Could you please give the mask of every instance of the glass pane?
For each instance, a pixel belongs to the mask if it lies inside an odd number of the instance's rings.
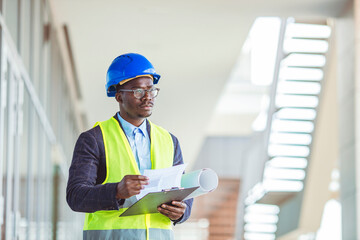
[[[30,44],[33,33],[31,25],[31,5],[33,1],[27,0],[21,2],[22,6],[22,28],[21,35],[21,53],[23,62],[27,71],[30,72],[30,67],[31,55],[30,57],[31,48]]]
[[[45,170],[46,172],[45,165],[46,167],[45,160],[45,155],[46,151],[45,146],[45,132],[41,124],[39,131],[39,145],[38,149],[39,153],[38,162],[38,173],[36,179],[37,183],[36,181],[38,192],[38,201],[36,202],[37,218],[37,239],[45,239],[43,238],[45,231],[45,215],[44,217],[46,202],[45,203],[46,198],[45,187],[44,189],[46,179]]]
[[[18,14],[19,10],[19,1],[15,0],[5,0],[5,19],[7,27],[13,40],[15,44],[15,46],[18,46],[18,38],[19,18]]]
[[[4,90],[3,93],[7,93],[2,96],[2,109],[4,115],[3,122],[3,129],[0,133],[2,141],[2,152],[0,152],[2,161],[0,166],[1,170],[1,199],[0,204],[2,204],[2,210],[0,218],[1,218],[1,239],[5,239],[5,225],[6,221],[5,210],[6,184],[7,186],[7,166],[8,144],[9,142],[7,138],[7,134],[9,127],[8,117],[9,113],[9,108],[8,97],[9,87],[8,83],[9,76],[8,67],[8,63],[9,62],[5,61],[5,65],[3,70],[5,78],[2,79],[3,86],[2,86]]]
[[[26,239],[27,228],[28,224],[27,213],[28,210],[27,205],[27,197],[29,193],[28,184],[28,164],[29,146],[30,130],[29,126],[30,110],[30,106],[31,102],[30,97],[28,91],[24,91],[24,99],[23,114],[24,118],[23,127],[23,134],[21,140],[22,150],[20,154],[20,164],[19,168],[20,172],[20,191],[25,197],[20,197],[20,208],[19,208],[21,220],[20,219],[19,234],[20,239]]]
[[[33,52],[32,60],[31,58],[33,68],[31,72],[33,73],[31,77],[32,77],[35,89],[37,93],[40,100],[41,102],[42,98],[42,92],[40,91],[41,85],[41,75],[40,70],[42,69],[41,64],[42,45],[43,33],[43,28],[41,20],[41,0],[34,0],[32,1],[34,12],[32,13],[33,19],[33,31],[32,35],[33,39],[33,46],[31,46],[33,49],[32,54]]]
[[[39,160],[40,158],[40,149],[42,148],[40,140],[41,131],[42,131],[41,127],[40,120],[37,114],[34,114],[34,121],[32,135],[33,142],[32,147],[33,149],[31,162],[29,162],[30,169],[31,173],[31,179],[30,179],[32,186],[30,194],[31,200],[31,204],[30,227],[30,237],[34,239],[34,240],[39,238],[39,211],[40,213],[39,206],[40,197],[39,192],[40,190],[38,185],[40,168],[41,168]]]
[[[45,193],[44,191],[45,197],[45,206],[44,210],[45,222],[45,228],[44,239],[51,239],[52,237],[52,205],[53,197],[52,199],[53,191],[53,173],[52,168],[53,170],[51,155],[51,144],[48,139],[46,139],[45,144],[45,151],[46,149],[45,156],[45,162],[44,166],[46,170],[45,173],[45,181],[44,179],[45,187],[44,185]]]
[[[14,83],[15,90],[16,94],[14,94],[16,107],[14,110],[17,112],[14,115],[15,137],[14,135],[13,162],[14,173],[13,194],[13,202],[12,214],[14,214],[13,224],[14,226],[14,238],[18,238],[19,230],[18,225],[21,219],[20,214],[20,199],[22,195],[20,191],[20,155],[23,148],[21,141],[23,129],[23,102],[24,98],[23,94],[24,86],[22,79],[16,77]]]

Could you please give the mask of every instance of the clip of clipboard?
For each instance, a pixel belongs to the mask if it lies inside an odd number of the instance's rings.
[[[189,195],[199,187],[198,185],[197,187],[185,188],[175,188],[164,190],[160,192],[152,192],[147,194],[142,198],[138,201],[133,204],[118,217],[120,217],[144,214],[154,213],[158,213],[157,207],[164,203],[168,203],[172,201],[181,201],[185,199]]]

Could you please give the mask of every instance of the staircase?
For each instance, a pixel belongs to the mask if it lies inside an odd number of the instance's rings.
[[[311,155],[311,146],[314,133],[319,101],[321,93],[328,53],[331,28],[324,23],[318,24],[300,23],[287,19],[283,24],[283,30],[280,36],[278,59],[274,78],[271,101],[268,113],[268,143],[267,152],[268,158],[265,163],[262,181],[255,185],[249,192],[245,200],[244,239],[249,240],[254,239],[259,240],[263,239],[270,240],[275,239],[276,235],[279,210],[279,206],[293,198],[304,189],[304,181],[306,177],[307,168]]]

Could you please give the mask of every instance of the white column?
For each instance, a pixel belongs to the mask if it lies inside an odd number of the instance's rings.
[[[354,0],[354,35],[355,39],[354,44],[355,60],[354,64],[355,96],[355,161],[356,171],[355,169],[356,182],[354,183],[356,186],[356,218],[357,240],[360,236],[360,0]]]

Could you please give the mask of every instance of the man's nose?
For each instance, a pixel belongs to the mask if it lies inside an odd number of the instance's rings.
[[[145,91],[144,94],[145,95],[141,98],[145,100],[146,99],[152,99],[152,98],[149,91]]]

